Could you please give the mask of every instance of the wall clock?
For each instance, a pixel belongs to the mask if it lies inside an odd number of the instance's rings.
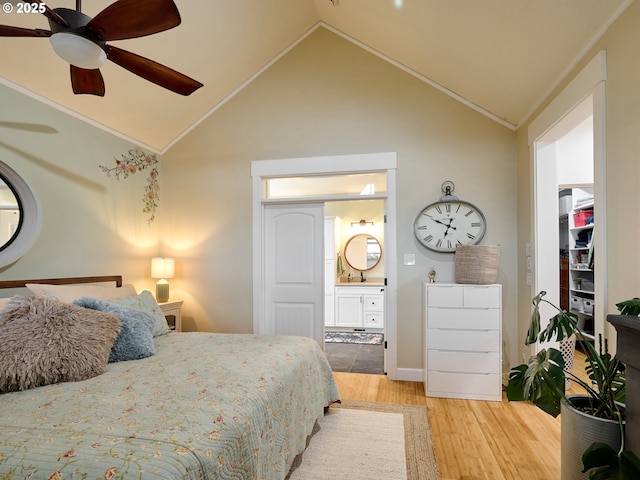
[[[418,214],[414,222],[414,232],[417,239],[424,247],[437,252],[454,253],[458,245],[474,245],[480,242],[486,231],[486,220],[481,210],[471,203],[460,200],[452,194],[455,187],[452,181],[447,181],[442,184],[443,196],[437,201],[423,208]]]

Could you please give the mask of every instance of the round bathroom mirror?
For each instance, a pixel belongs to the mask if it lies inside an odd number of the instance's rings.
[[[362,271],[370,270],[377,266],[380,261],[382,254],[382,249],[380,244],[374,236],[367,234],[357,234],[349,239],[345,247],[345,258],[350,267],[355,270]]]
[[[0,161],[0,268],[10,264],[14,262],[24,255],[35,242],[39,234],[42,225],[41,213],[37,199],[23,178],[7,165]]]

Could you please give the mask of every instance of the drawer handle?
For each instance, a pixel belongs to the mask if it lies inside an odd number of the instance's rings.
[[[431,349],[431,351],[447,352],[452,353],[463,353],[484,354],[488,354],[493,352],[491,351],[485,351],[467,350],[463,350],[443,349]]]
[[[449,375],[469,375],[486,376],[491,375],[491,373],[473,372],[455,372],[451,371],[435,370],[437,372]]]
[[[439,331],[454,331],[458,332],[459,331],[480,332],[494,332],[497,330],[485,329],[478,329],[462,328],[464,329],[456,328],[428,328],[428,330]]]

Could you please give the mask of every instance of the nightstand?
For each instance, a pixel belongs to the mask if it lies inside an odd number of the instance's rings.
[[[164,315],[167,319],[170,329],[180,332],[182,330],[181,311],[183,301],[169,301],[167,302],[158,303]],[[173,317],[173,322],[170,320],[172,319],[168,317]]]

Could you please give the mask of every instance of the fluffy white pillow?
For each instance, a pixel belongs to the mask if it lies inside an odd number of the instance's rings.
[[[50,298],[38,296],[15,296],[6,308],[0,314],[0,393],[22,390],[55,383],[84,380],[102,374],[106,369],[111,349],[121,329],[121,322],[115,314],[92,310]]]
[[[27,288],[35,295],[44,296],[57,299],[63,302],[70,303],[82,297],[91,297],[103,300],[113,300],[118,298],[135,296],[137,293],[133,285],[127,284],[121,287],[107,286],[83,285],[63,285],[41,284],[26,284]]]

